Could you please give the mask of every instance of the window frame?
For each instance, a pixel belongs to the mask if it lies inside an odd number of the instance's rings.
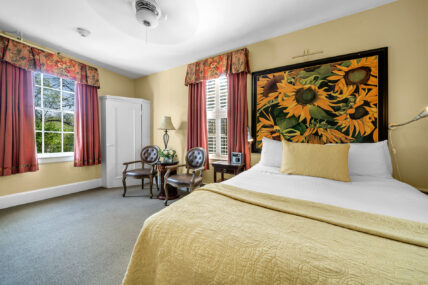
[[[42,116],[42,126],[41,130],[37,130],[35,124],[35,135],[40,132],[42,135],[42,153],[38,153],[36,148],[36,152],[39,164],[51,163],[69,161],[74,161],[74,152],[64,152],[64,134],[73,134],[73,138],[75,134],[75,131],[64,131],[64,114],[72,114],[74,119],[75,114],[75,110],[72,111],[68,110],[63,110],[63,93],[73,94],[75,99],[75,91],[73,92],[63,90],[63,78],[57,76],[51,75],[60,79],[60,86],[58,89],[44,86],[44,73],[40,72],[34,72],[32,76],[34,89],[33,92],[34,97],[36,88],[40,88],[40,107],[35,105],[34,110],[35,117],[36,115],[36,111],[39,110]],[[45,133],[57,133],[61,134],[61,152],[51,153],[45,153]],[[45,125],[44,120],[46,111],[56,112],[60,112],[61,122],[61,131],[45,131]],[[60,92],[60,109],[53,109],[45,107],[43,103],[44,97],[44,89],[47,89]],[[40,85],[37,84],[35,80],[36,73],[40,73]],[[73,148],[74,150],[74,143]]]
[[[222,128],[221,121],[223,119],[228,119],[227,114],[227,106],[223,109],[221,108],[220,99],[220,80],[226,80],[227,87],[228,89],[228,81],[227,76],[223,75],[215,79],[207,80],[207,86],[209,81],[215,81],[215,108],[213,111],[209,111],[206,107],[207,121],[207,136],[209,136],[208,131],[208,120],[215,120],[216,130],[215,140],[216,144],[216,153],[208,153],[210,160],[228,160],[228,153],[222,154],[221,150],[222,146],[221,143],[222,137],[226,137],[226,147],[228,142],[227,133],[227,123],[226,126],[226,134],[222,136],[221,129]],[[206,99],[208,94],[206,89],[205,93]],[[227,146],[226,151],[227,153]]]

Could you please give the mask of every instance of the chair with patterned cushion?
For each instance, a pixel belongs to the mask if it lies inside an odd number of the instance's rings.
[[[126,181],[126,177],[130,177],[138,179],[142,179],[142,189],[144,189],[144,179],[147,178],[149,179],[150,187],[150,198],[154,197],[152,191],[153,183],[153,179],[157,174],[156,162],[157,163],[159,159],[159,153],[158,155],[159,147],[157,146],[151,145],[143,148],[140,154],[141,160],[122,163],[125,167],[122,180],[124,189],[123,196],[124,198],[127,190]],[[128,171],[128,165],[136,163],[141,163],[143,167],[135,169]],[[159,191],[158,181],[156,178],[156,186]],[[149,168],[145,168],[145,165],[151,166]]]
[[[186,164],[175,166],[169,166],[164,178],[164,189],[166,198],[165,199],[165,206],[167,206],[168,198],[168,184],[178,188],[181,187],[185,187],[187,191],[191,192],[202,184],[202,174],[205,167],[206,155],[206,151],[202,148],[196,147],[189,150],[186,155]],[[186,173],[182,174],[178,174],[170,175],[172,170],[179,168],[180,167],[186,167]]]

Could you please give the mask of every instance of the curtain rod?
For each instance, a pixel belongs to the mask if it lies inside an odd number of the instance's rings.
[[[43,47],[42,46],[30,43],[29,42],[24,40],[21,35],[19,36],[15,36],[10,34],[10,33],[0,30],[0,36],[2,36],[10,39],[24,44],[44,51],[47,52],[58,55],[61,55],[67,58],[74,60],[79,61],[69,56],[67,56],[62,53],[58,51],[55,51],[51,49]],[[97,69],[99,68],[95,66],[87,63],[82,63],[84,64],[92,67]]]

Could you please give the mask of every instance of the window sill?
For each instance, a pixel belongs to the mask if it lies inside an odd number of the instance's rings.
[[[74,159],[74,153],[70,152],[72,153],[68,153],[50,154],[42,154],[38,155],[38,163],[41,164],[55,163],[62,162],[66,162],[73,161]]]
[[[221,157],[223,156],[219,156],[211,155],[209,157],[210,161],[226,161],[228,160],[227,156]]]

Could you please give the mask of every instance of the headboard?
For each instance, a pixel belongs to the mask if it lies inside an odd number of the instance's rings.
[[[344,55],[254,72],[252,76],[252,133],[254,140],[252,152],[260,152],[263,137],[280,140],[282,138],[293,142],[310,143],[324,143],[376,142],[387,138],[387,47]]]

